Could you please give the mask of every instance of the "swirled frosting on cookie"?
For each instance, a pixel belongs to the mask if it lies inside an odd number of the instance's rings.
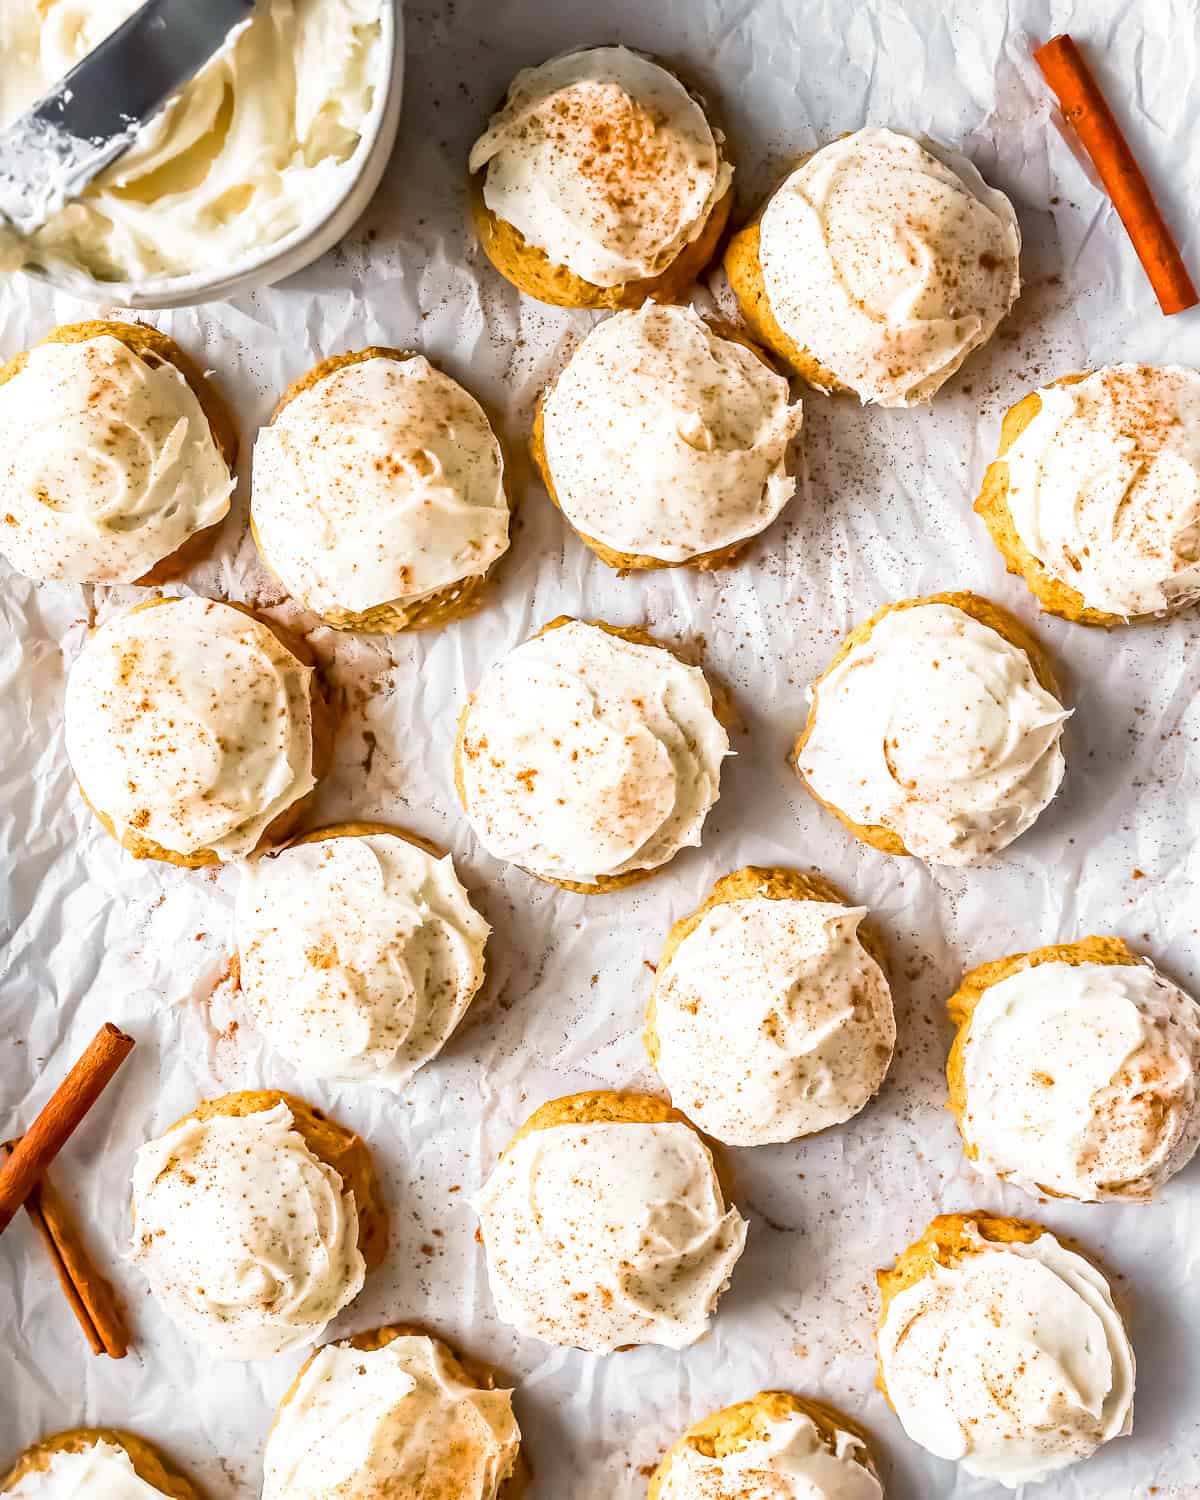
[[[638,53],[622,47],[604,47],[569,53],[517,74],[503,106],[470,152],[470,173],[486,172],[482,190],[487,207],[555,263],[594,285],[608,287],[659,275],[702,230],[712,209],[730,185],[732,170],[700,105],[672,74]]]
[[[0,551],[17,570],[33,579],[130,584],[138,580],[200,530],[214,524],[227,514],[234,482],[195,394],[179,371],[169,361],[150,364],[113,336],[104,335],[74,343],[47,342],[29,351],[22,369],[0,387]]]
[[[300,843],[243,867],[236,916],[241,986],[259,1027],[279,1052],[307,1075],[334,1080],[357,1080],[398,1088],[443,1047],[482,982],[488,925],[472,906],[448,856],[440,858],[394,834],[375,832]]]
[[[400,1335],[378,1348],[361,1350],[348,1343],[325,1345],[312,1356],[281,1406],[269,1434],[264,1457],[263,1500],[368,1500],[385,1495],[395,1500],[495,1500],[516,1463],[521,1439],[508,1390],[484,1389],[465,1383],[448,1359],[444,1346],[426,1336]]]
[[[499,1316],[523,1334],[601,1354],[632,1343],[684,1348],[700,1338],[744,1248],[747,1225],[735,1208],[725,1206],[711,1156],[696,1132],[684,1123],[608,1123],[555,1125],[531,1131],[507,1151],[476,1198],[492,1290]]]
[[[267,1110],[240,1116],[214,1114],[203,1120],[190,1117],[139,1149],[135,1158],[132,1192],[134,1228],[130,1258],[140,1266],[164,1311],[184,1332],[226,1359],[260,1359],[307,1344],[360,1292],[365,1275],[354,1196],[334,1169],[314,1155],[294,1125],[290,1109],[282,1102]]]
[[[65,697],[65,740],[72,767],[90,804],[110,819],[119,838],[129,831],[182,855],[212,848],[223,861],[250,853],[271,820],[314,787],[310,669],[299,662],[266,625],[232,606],[199,598],[184,598],[133,611],[101,627],[92,635],[70,672]]]
[[[1007,506],[1022,544],[1053,577],[1082,595],[1085,606],[1124,616],[1164,614],[1200,600],[1200,372],[1181,368],[1122,364],[1099,369],[1077,382],[1039,388],[1040,409],[1007,452]]]
[[[718,796],[721,761],[729,750],[727,735],[713,712],[712,695],[701,669],[683,664],[664,648],[625,640],[594,624],[572,620],[527,641],[490,669],[469,701],[461,721],[458,762],[464,809],[479,839],[492,854],[544,877],[582,883],[658,867],[685,846],[698,844],[705,817]]]
[[[780,328],[865,402],[901,407],[928,400],[971,352],[987,341],[1018,295],[1020,232],[1010,201],[989,187],[966,159],[932,151],[905,134],[870,126],[825,146],[796,169],[771,198],[761,218],[759,255],[769,307]]]
[[[114,1443],[98,1440],[83,1451],[61,1450],[47,1453],[45,1465],[32,1467],[15,1483],[0,1491],[8,1500],[162,1500],[163,1492],[139,1476],[127,1452]]]
[[[1148,965],[1050,962],[1022,969],[986,988],[972,1012],[962,1049],[964,1106],[960,1121],[965,1143],[977,1154],[977,1165],[1036,1193],[1048,1191],[1087,1201],[1145,1199],[1191,1159],[1200,1143],[1200,1006]]]
[[[384,604],[403,609],[468,578],[483,575],[508,547],[509,510],[503,483],[501,448],[480,405],[460,386],[420,356],[400,360],[379,356],[337,368],[287,401],[255,440],[251,513],[265,559],[296,598],[317,612],[363,612]]]
[[[797,754],[797,767],[816,795],[860,825],[881,825],[898,834],[908,852],[936,864],[969,865],[983,862],[1027,830],[1056,793],[1066,767],[1059,743],[1067,711],[1038,681],[1026,652],[957,607],[940,602],[891,609],[813,686],[810,733]]]
[[[653,1024],[658,1042],[657,1068],[674,1101],[700,1129],[719,1140],[741,1146],[787,1141],[849,1119],[877,1092],[890,1063],[896,1035],[889,985],[880,967],[862,945],[857,929],[867,909],[802,899],[772,899],[760,896],[712,905],[656,974]]]
[[[685,1443],[673,1453],[656,1500],[883,1500],[884,1491],[861,1439],[843,1429],[837,1429],[832,1448],[810,1416],[797,1410],[782,1418],[770,1420],[745,1443],[720,1453],[708,1453]]]
[[[647,303],[640,311],[618,313],[598,325],[581,344],[542,402],[543,444],[558,503],[576,530],[618,551],[679,562],[742,542],[769,526],[793,494],[796,484],[786,465],[788,444],[801,428],[801,407],[790,403],[787,383],[745,345],[717,334],[693,309]]]
[[[910,1437],[938,1457],[959,1460],[967,1472],[1011,1488],[1036,1481],[1090,1456],[1102,1443],[1132,1430],[1134,1355],[1105,1277],[1046,1231],[1031,1243],[995,1243],[970,1230],[974,1244],[952,1264],[942,1265],[892,1298],[879,1333],[879,1357],[888,1395]]]

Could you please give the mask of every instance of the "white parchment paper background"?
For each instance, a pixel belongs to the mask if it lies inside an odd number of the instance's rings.
[[[374,342],[423,349],[500,412],[520,496],[519,528],[490,609],[438,634],[347,640],[298,615],[258,565],[245,526],[245,482],[219,558],[188,581],[199,592],[246,601],[306,630],[342,705],[337,767],[312,822],[356,816],[396,821],[449,846],[494,927],[488,988],[459,1036],[403,1097],[311,1084],[270,1054],[240,1017],[226,975],[236,871],[190,872],[129,860],[90,817],[72,788],[60,730],[63,682],[94,607],[102,619],[135,596],[0,580],[0,853],[5,879],[0,1133],[19,1131],[104,1018],[131,1029],[140,1045],[55,1170],[127,1301],[136,1345],[123,1363],[91,1358],[23,1218],[0,1241],[0,1464],[45,1431],[85,1423],[125,1424],[162,1443],[219,1500],[256,1495],[266,1426],[302,1356],[253,1365],[215,1364],[166,1323],[120,1255],[126,1241],[132,1152],[205,1096],[249,1085],[296,1089],[366,1135],[383,1173],[393,1221],[393,1251],[333,1334],[399,1319],[426,1321],[511,1375],[535,1473],[532,1500],[635,1500],[660,1452],[690,1420],[772,1384],[827,1397],[871,1427],[894,1500],[963,1500],[993,1492],[911,1445],[873,1387],[874,1273],[939,1210],[983,1207],[1033,1215],[1093,1247],[1116,1274],[1140,1360],[1135,1434],[1040,1490],[1057,1500],[1200,1497],[1200,1162],[1147,1208],[1036,1203],[977,1177],[964,1162],[944,1102],[945,998],[967,964],[1096,930],[1119,933],[1200,991],[1199,621],[1105,634],[1042,619],[1073,704],[1065,789],[1037,827],[989,870],[932,872],[858,846],[804,792],[783,762],[811,681],[851,624],[886,601],[943,588],[979,589],[1033,620],[1032,599],[1009,578],[970,507],[1005,409],[1035,382],[1119,358],[1200,364],[1200,312],[1164,320],[1109,206],[1058,131],[1029,43],[1066,28],[1088,46],[1199,272],[1196,0],[974,0],[426,0],[407,9],[409,68],[401,139],[377,201],[352,238],[310,271],[276,289],[160,319],[214,370],[238,413],[245,453],[283,385],[326,354]],[[871,121],[959,144],[1017,204],[1026,241],[1023,296],[1011,320],[926,411],[884,413],[814,396],[806,401],[807,470],[799,497],[736,571],[700,576],[685,570],[617,579],[572,537],[533,479],[524,448],[534,397],[593,319],[524,301],[482,262],[463,219],[466,151],[515,70],[572,45],[615,39],[677,59],[712,93],[726,120],[744,215],[794,154]],[[805,1144],[730,1153],[750,1243],[709,1338],[682,1354],[648,1348],[603,1359],[519,1339],[495,1320],[468,1199],[519,1122],[546,1098],[587,1087],[655,1086],[638,1037],[654,961],[669,923],[695,906],[717,876],[748,862],[817,865],[876,912],[894,950],[900,1049],[882,1095],[855,1121]],[[666,638],[701,638],[708,662],[736,689],[745,724],[703,843],[651,883],[587,902],[500,867],[474,843],[451,790],[451,748],[458,705],[488,664],[560,611],[648,626]],[[22,277],[0,288],[0,352],[5,358],[87,309]]]

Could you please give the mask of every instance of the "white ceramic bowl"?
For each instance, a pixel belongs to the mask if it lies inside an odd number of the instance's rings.
[[[312,263],[345,235],[362,214],[377,189],[393,147],[399,123],[403,92],[404,52],[401,0],[385,0],[381,13],[380,73],[383,87],[377,88],[371,110],[364,122],[361,138],[350,162],[353,169],[343,189],[318,221],[302,225],[281,239],[242,258],[226,269],[135,281],[101,281],[82,272],[29,267],[27,272],[86,300],[138,309],[159,309],[195,305],[279,281]]]

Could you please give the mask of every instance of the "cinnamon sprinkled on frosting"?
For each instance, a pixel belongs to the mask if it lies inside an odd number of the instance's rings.
[[[1059,743],[1068,712],[1038,681],[1026,653],[991,628],[947,603],[927,603],[890,610],[871,627],[870,635],[819,680],[814,689],[815,721],[796,766],[815,793],[861,825],[883,825],[898,834],[909,852],[931,862],[962,866],[980,863],[1009,844],[1031,826],[1057,790],[1066,767]]]
[[[222,860],[249,854],[270,822],[314,786],[310,668],[301,664],[265,624],[232,606],[199,598],[180,598],[118,617],[95,632],[70,671],[65,698],[66,745],[71,764],[90,803],[110,818],[119,837],[128,829],[180,855],[212,848]]]
[[[181,373],[167,361],[151,366],[118,339],[105,335],[79,342],[49,342],[30,350],[23,368],[0,387],[0,552],[21,572],[33,579],[117,583],[136,582],[196,533],[226,515],[234,482],[198,400]]]
[[[482,844],[493,854],[541,876],[589,884],[600,878],[659,867],[685,846],[698,844],[705,817],[718,796],[721,761],[729,750],[727,735],[714,714],[711,692],[700,669],[683,664],[664,648],[627,641],[589,623],[574,620],[529,640],[491,668],[467,704],[460,733],[460,769],[466,814]]]
[[[1020,232],[1012,205],[1003,194],[988,187],[967,159],[927,148],[909,136],[871,126],[827,145],[795,170],[769,201],[761,219],[759,252],[770,310],[782,329],[865,402],[899,407],[926,401],[992,333],[1019,293]]]
[[[1122,616],[1160,614],[1200,601],[1200,374],[1189,369],[1125,364],[1102,368],[1078,382],[1039,389],[1041,409],[1007,452],[1007,506],[1023,545],[1053,576],[1083,596],[1084,605]]]
[[[682,1122],[562,1124],[533,1130],[508,1151],[475,1199],[498,1316],[525,1334],[600,1354],[624,1345],[652,1343],[683,1349],[702,1335],[744,1247],[747,1225],[736,1209],[725,1207],[711,1157],[696,1131]]]
[[[801,407],[790,403],[787,383],[750,349],[711,330],[693,309],[648,303],[637,312],[621,312],[599,324],[584,340],[545,397],[542,410],[545,453],[558,502],[575,529],[619,551],[677,562],[739,543],[765,529],[792,496],[796,485],[786,463],[788,445],[801,428]]]
[[[1040,1480],[1091,1455],[1103,1443],[1132,1430],[1134,1355],[1104,1275],[1046,1231],[1031,1243],[998,1243],[970,1228],[971,1247],[951,1265],[936,1265],[929,1275],[894,1295],[879,1333],[879,1356],[888,1394],[909,1436],[939,1457],[959,1460],[967,1472],[1013,1488]]]
[[[451,1367],[443,1347],[428,1337],[404,1334],[375,1349],[360,1350],[349,1343],[329,1344],[317,1351],[281,1407],[268,1436],[264,1460],[263,1500],[448,1500],[495,1500],[517,1461],[521,1435],[512,1411],[512,1391],[483,1389],[465,1383]]]
[[[282,1102],[267,1110],[240,1116],[215,1114],[203,1120],[190,1117],[138,1150],[133,1170],[133,1239],[130,1258],[140,1266],[164,1312],[187,1333],[225,1359],[259,1359],[307,1344],[362,1288],[366,1269],[358,1245],[358,1219],[354,1197],[335,1170],[315,1156],[293,1124],[290,1109]]]
[[[1087,1201],[1145,1199],[1187,1163],[1200,1145],[1200,1006],[1149,965],[1050,962],[1023,969],[987,988],[972,1012],[962,1058],[965,1106],[961,1122],[964,1140],[978,1152],[977,1165],[1037,1193],[1047,1190]]]
[[[517,74],[504,104],[470,152],[470,172],[486,171],[483,196],[488,208],[558,264],[596,286],[612,286],[659,275],[702,230],[713,206],[727,189],[733,175],[702,109],[675,77],[646,57],[620,46],[573,52]]]

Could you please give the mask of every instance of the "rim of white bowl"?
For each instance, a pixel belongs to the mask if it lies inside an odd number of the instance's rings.
[[[102,281],[81,271],[60,272],[39,266],[23,267],[24,272],[65,292],[95,303],[107,303],[135,309],[161,309],[199,304],[277,282],[312,263],[343,238],[364,211],[381,180],[396,139],[403,98],[404,60],[402,0],[385,0],[382,8],[379,69],[382,87],[378,87],[350,163],[358,165],[318,220],[301,225],[282,238],[240,259],[231,269],[215,274],[212,270],[136,281]]]

